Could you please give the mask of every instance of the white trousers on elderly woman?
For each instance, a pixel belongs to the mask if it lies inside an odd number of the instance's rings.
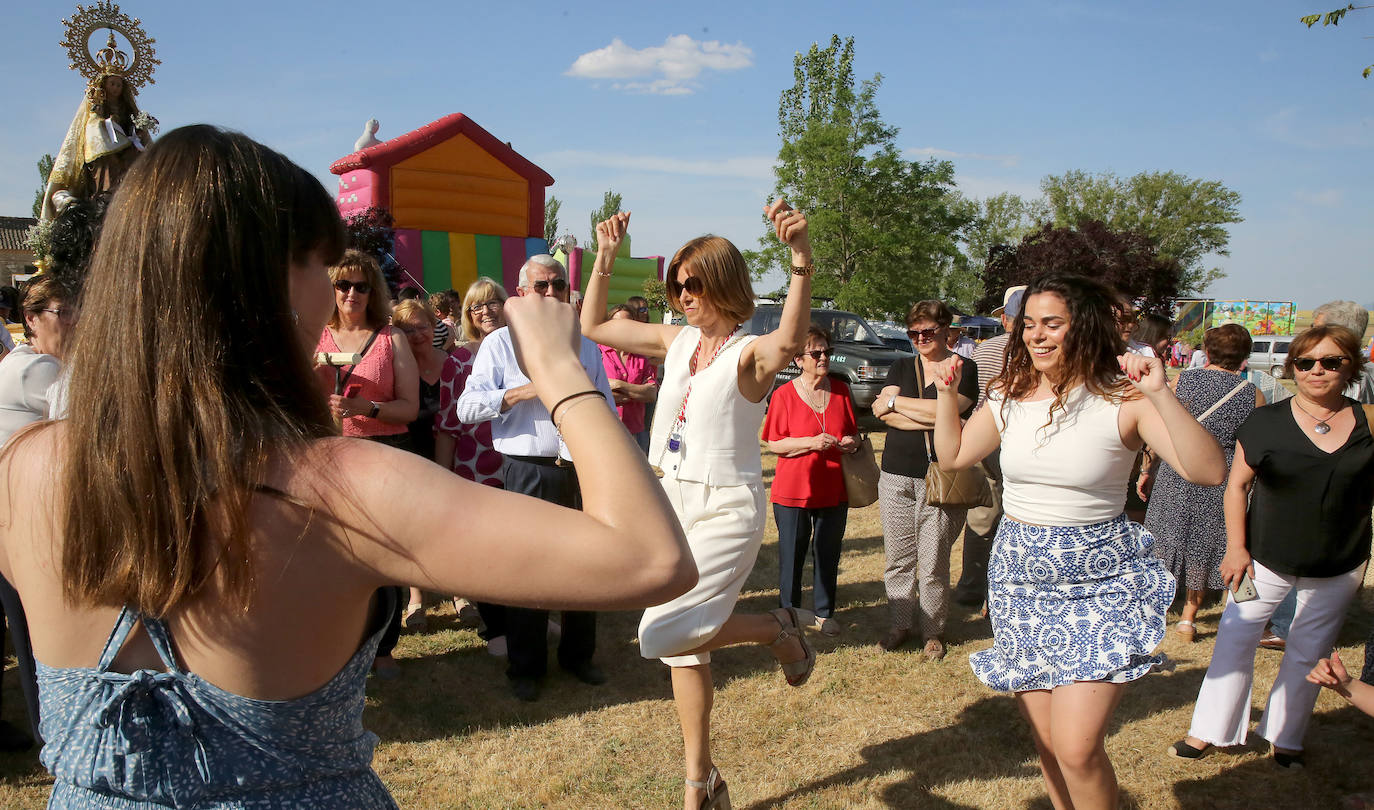
[[[1297,608],[1278,672],[1256,733],[1278,748],[1296,751],[1303,749],[1303,738],[1321,688],[1305,679],[1318,660],[1329,655],[1343,623],[1347,606],[1363,578],[1364,566],[1333,578],[1298,577],[1276,573],[1255,561],[1254,584],[1259,597],[1246,603],[1228,602],[1222,617],[1211,662],[1198,696],[1189,735],[1218,747],[1245,744],[1249,724],[1256,646],[1273,611],[1291,590],[1297,590]]]
[[[664,478],[661,484],[683,528],[698,571],[698,583],[692,590],[669,602],[645,610],[638,630],[642,657],[659,658],[668,666],[681,667],[709,663],[710,652],[682,656],[683,651],[695,649],[713,638],[734,611],[741,588],[754,566],[763,536],[766,517],[764,487],[760,484],[721,486]]]

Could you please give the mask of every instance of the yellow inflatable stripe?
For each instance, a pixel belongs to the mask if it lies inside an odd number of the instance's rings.
[[[450,288],[461,291],[465,291],[469,285],[477,279],[478,270],[476,246],[474,234],[469,233],[449,233],[451,281]]]

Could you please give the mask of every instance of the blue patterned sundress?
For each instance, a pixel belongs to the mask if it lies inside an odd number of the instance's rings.
[[[336,810],[375,810],[397,806],[370,765],[377,737],[362,726],[365,683],[385,623],[369,636],[335,677],[307,697],[283,701],[256,700],[229,693],[178,667],[165,623],[124,607],[95,668],[56,668],[37,663],[43,745],[40,759],[56,779],[47,807],[64,809],[137,810],[156,808],[275,810],[282,808],[330,808]],[[141,620],[167,671],[141,670],[126,674],[109,669],[132,629]],[[379,615],[390,615],[390,605],[382,604]]]
[[[1107,681],[1121,684],[1141,677],[1166,663],[1166,656],[1153,654],[1166,633],[1166,612],[1175,595],[1176,581],[1161,561],[1148,554],[1154,538],[1144,528],[1121,515],[1110,521],[1084,526],[1037,526],[1004,518],[999,526],[989,564],[988,606],[993,628],[994,646],[969,657],[975,675],[991,688],[1003,691],[1045,690],[1079,681]]]

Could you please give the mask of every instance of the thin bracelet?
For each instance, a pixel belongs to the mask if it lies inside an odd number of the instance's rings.
[[[598,271],[594,271],[594,275],[605,277],[611,277],[613,273],[608,271],[606,272]]]
[[[568,395],[561,399],[549,410],[550,418],[555,416],[559,408],[569,401],[580,397],[587,396],[592,394],[601,395],[601,392],[597,389],[588,389]]]
[[[561,437],[561,424],[566,418],[569,412],[577,406],[575,405],[590,401],[592,400],[589,398],[584,398],[570,404],[565,408],[561,418],[555,423],[556,433],[557,431]],[[583,392],[586,393],[595,393],[600,395],[600,392]]]

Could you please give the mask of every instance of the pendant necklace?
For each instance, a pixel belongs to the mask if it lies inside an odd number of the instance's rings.
[[[1327,421],[1332,418],[1342,409],[1335,409],[1332,414],[1325,419],[1319,419],[1304,408],[1303,407],[1298,397],[1294,397],[1294,404],[1305,414],[1316,421],[1313,431],[1320,435],[1324,435],[1330,432],[1331,428]]]
[[[823,406],[819,408],[811,401],[809,396],[803,392],[802,386],[798,384],[801,380],[796,380],[793,384],[801,398],[811,411],[821,428],[822,433],[826,433],[825,415],[828,408],[828,400],[823,399]],[[820,392],[824,394],[829,392]]]
[[[670,430],[667,442],[667,450],[675,453],[681,450],[686,418],[686,406],[692,390],[692,382],[698,370],[698,358],[700,353],[702,337],[700,337],[689,364],[689,378],[682,402]],[[726,337],[701,369],[709,368],[720,354],[729,346],[734,343],[740,330],[739,324]]]

